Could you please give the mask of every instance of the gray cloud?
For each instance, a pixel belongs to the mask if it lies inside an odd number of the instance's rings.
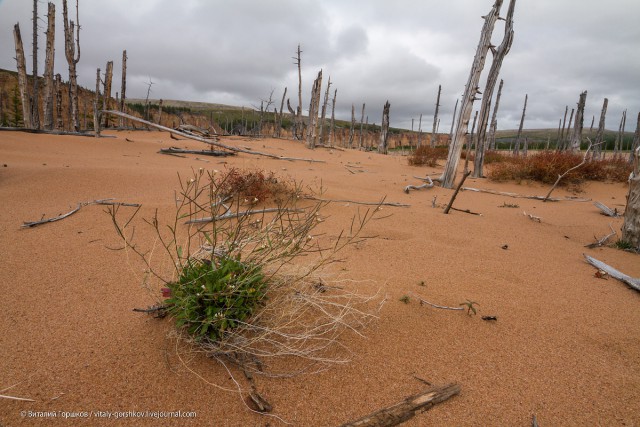
[[[408,0],[341,1],[277,0],[270,2],[246,0],[229,1],[219,0],[111,0],[106,2],[83,0],[80,6],[82,57],[78,68],[82,86],[95,87],[95,69],[114,59],[118,83],[122,49],[128,49],[129,97],[145,97],[148,82],[153,80],[152,97],[195,100],[248,106],[257,105],[273,91],[277,100],[287,86],[293,105],[297,104],[297,73],[292,57],[299,42],[302,46],[303,108],[307,109],[311,83],[320,68],[324,70],[325,84],[329,75],[338,91],[337,115],[348,120],[353,102],[359,111],[364,102],[371,122],[379,122],[383,103],[390,100],[392,126],[411,127],[411,120],[424,113],[423,126],[431,121],[438,84],[442,84],[441,130],[449,130],[454,103],[464,89],[482,25],[481,16],[491,9],[492,1],[451,0],[446,2]],[[505,83],[498,126],[509,129],[517,127],[525,94],[530,94],[526,126],[555,128],[567,105],[574,108],[581,90],[589,90],[585,122],[598,115],[604,96],[610,99],[607,128],[616,128],[623,109],[633,118],[640,108],[640,56],[638,52],[640,4],[635,0],[537,0],[533,2],[519,1],[516,6],[514,44],[501,69]],[[0,1],[0,67],[15,70],[12,28],[19,21],[24,35],[30,34],[31,3],[23,0]],[[66,76],[62,39],[61,0],[57,0],[57,71]],[[493,36],[494,44],[501,42],[503,25],[499,23]],[[41,15],[45,13],[45,3],[40,1]]]

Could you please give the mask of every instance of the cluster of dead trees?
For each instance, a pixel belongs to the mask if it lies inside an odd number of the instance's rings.
[[[14,25],[14,38],[18,76],[18,83],[20,102],[22,106],[22,117],[25,129],[56,131],[68,130],[75,133],[79,132],[84,127],[81,123],[79,88],[77,77],[77,66],[81,57],[79,10],[78,0],[76,0],[75,20],[69,18],[67,0],[62,1],[63,10],[62,15],[64,30],[64,50],[69,72],[66,99],[67,110],[63,112],[63,88],[62,77],[59,73],[54,75],[55,65],[55,44],[56,8],[53,2],[48,2],[45,66],[42,78],[38,75],[38,0],[33,0],[33,63],[31,76],[27,74],[24,46],[19,23]],[[111,93],[113,70],[113,62],[109,60],[103,79],[98,68],[95,98],[93,102],[94,128],[98,134],[100,125],[105,126],[109,125],[107,117],[100,118],[99,110],[111,108],[114,101],[118,104],[120,111],[124,111],[126,83],[126,51],[123,51],[121,99],[112,100]],[[83,115],[85,119],[84,128],[86,129],[87,106],[85,101],[85,110]],[[104,96],[100,100],[100,86]],[[40,87],[41,78],[44,86]],[[66,127],[64,121],[65,116],[67,120]]]

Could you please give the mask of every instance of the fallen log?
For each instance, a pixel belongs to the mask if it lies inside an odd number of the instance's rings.
[[[439,403],[441,403],[460,393],[460,386],[456,384],[451,384],[441,387],[432,388],[425,391],[408,397],[396,404],[380,410],[354,421],[342,425],[341,427],[383,427],[396,426],[409,420],[418,414],[426,411]]]
[[[231,151],[260,156],[281,160],[296,161],[305,161],[315,163],[325,163],[325,161],[306,158],[301,158],[278,156],[273,154],[250,150],[227,145],[219,142],[215,142],[208,139],[195,136],[147,121],[128,114],[113,110],[103,110],[102,113],[106,114],[110,114],[125,118],[129,120],[138,122],[154,128],[175,134],[186,138],[191,139],[215,146]]]
[[[583,254],[587,262],[598,269],[605,272],[610,276],[626,284],[631,288],[639,292],[640,292],[640,279],[629,276],[619,271],[605,263],[587,255]]]
[[[212,156],[223,157],[236,155],[236,153],[227,151],[213,150],[194,150],[182,149],[175,147],[168,148],[164,148],[160,149],[159,153],[164,154],[195,154],[208,156]]]

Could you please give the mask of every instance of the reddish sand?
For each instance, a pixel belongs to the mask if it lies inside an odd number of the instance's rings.
[[[614,279],[598,279],[581,255],[586,252],[634,277],[640,277],[640,257],[612,248],[587,249],[583,246],[608,233],[610,224],[619,232],[621,220],[605,217],[589,202],[548,203],[465,191],[459,195],[455,206],[482,213],[481,217],[453,211],[449,216],[431,206],[433,197],[446,204],[453,191],[439,188],[404,194],[403,186],[418,182],[411,177],[441,170],[407,166],[406,158],[353,151],[319,149],[311,152],[293,141],[230,139],[224,141],[277,154],[316,158],[327,163],[289,162],[242,154],[234,158],[201,161],[156,154],[159,148],[173,145],[201,149],[200,142],[171,140],[165,132],[106,132],[117,137],[100,139],[1,132],[0,139],[0,217],[0,282],[3,313],[0,319],[0,389],[0,394],[36,400],[31,402],[0,399],[0,425],[121,425],[123,420],[99,420],[93,411],[194,411],[196,417],[176,419],[128,418],[126,424],[245,426],[284,425],[278,419],[249,412],[237,393],[221,391],[210,383],[235,388],[223,366],[203,356],[190,357],[185,366],[176,358],[175,341],[168,337],[173,323],[131,311],[154,302],[141,285],[143,268],[120,252],[106,249],[117,244],[115,232],[102,206],[88,206],[67,219],[32,229],[20,229],[21,223],[61,214],[82,201],[113,197],[119,201],[143,203],[142,216],[172,211],[178,173],[189,176],[192,168],[223,168],[223,164],[271,170],[326,188],[326,198],[344,199],[409,203],[409,208],[384,207],[382,217],[369,223],[366,234],[378,236],[345,251],[344,277],[360,281],[363,294],[380,290],[387,299],[376,322],[364,331],[367,338],[350,338],[345,343],[353,350],[353,361],[319,374],[284,379],[256,378],[259,391],[274,407],[273,414],[296,426],[331,426],[350,421],[426,388],[414,375],[437,385],[459,383],[461,394],[412,419],[407,425],[465,425],[526,426],[535,413],[541,426],[640,425],[640,295]],[[589,183],[579,195],[624,210],[626,185]],[[480,303],[477,317],[399,301],[401,296],[415,292],[433,303],[455,306],[468,299]],[[325,208],[327,230],[335,233],[347,227],[357,208],[351,203],[334,203]],[[468,179],[468,186],[544,196],[549,187],[533,184],[499,184],[483,179]],[[63,419],[64,413],[88,411],[89,419]],[[350,173],[345,164],[358,164],[363,172]],[[53,412],[57,417],[35,418],[37,412]],[[524,216],[523,211],[542,218],[539,224]],[[495,322],[481,320],[481,314],[498,316]],[[233,371],[242,387],[248,386],[242,375]],[[560,188],[554,196],[573,196]],[[505,203],[517,203],[519,208],[499,207]]]

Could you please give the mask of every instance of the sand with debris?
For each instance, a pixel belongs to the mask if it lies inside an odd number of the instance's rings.
[[[0,281],[3,312],[0,318],[0,394],[35,400],[31,402],[0,398],[0,425],[122,425],[124,420],[100,419],[97,411],[122,412],[127,424],[246,426],[282,425],[331,426],[353,420],[427,388],[417,377],[436,385],[459,383],[461,394],[416,417],[406,425],[530,425],[533,414],[541,425],[639,425],[640,417],[640,295],[614,279],[599,279],[581,255],[586,252],[634,277],[640,277],[640,257],[612,248],[585,249],[585,245],[615,230],[619,232],[622,220],[603,216],[590,202],[567,201],[552,203],[465,191],[459,195],[454,206],[483,214],[479,216],[456,212],[446,215],[431,203],[446,204],[453,190],[437,188],[404,194],[403,186],[420,183],[412,176],[440,172],[441,168],[410,167],[402,156],[322,148],[312,151],[290,140],[225,138],[224,142],[280,155],[311,157],[327,163],[289,162],[242,154],[232,158],[198,160],[157,154],[158,149],[174,145],[202,150],[201,142],[171,139],[167,133],[108,131],[109,138],[39,135],[9,131],[0,133],[0,245],[3,253],[0,265]],[[142,285],[142,266],[121,252],[108,249],[119,245],[112,225],[102,206],[88,206],[64,220],[31,229],[21,229],[21,223],[68,212],[79,202],[108,198],[142,204],[141,217],[148,217],[156,210],[172,212],[178,173],[186,177],[198,168],[222,169],[226,166],[270,170],[325,189],[325,198],[406,203],[411,207],[384,207],[365,229],[369,239],[345,250],[337,274],[355,281],[362,294],[379,292],[386,300],[376,321],[363,331],[367,338],[345,335],[344,342],[351,350],[351,362],[318,374],[279,379],[257,377],[258,391],[274,406],[273,417],[251,413],[234,390],[236,386],[223,366],[202,355],[176,355],[176,341],[170,338],[171,322],[131,311],[154,302]],[[626,188],[624,184],[588,183],[578,195],[559,188],[553,196],[579,196],[624,210]],[[324,208],[324,231],[335,234],[349,226],[351,217],[364,207],[338,201]],[[497,183],[482,179],[468,179],[466,186],[544,196],[549,187],[533,183]],[[468,299],[479,303],[477,316],[420,305],[413,296],[407,305],[400,298],[414,293],[435,304],[457,306]],[[192,417],[155,419],[153,412],[179,411]],[[231,368],[242,389],[249,386],[243,376]],[[482,321],[481,316],[497,316],[497,321]],[[542,218],[539,223],[530,219],[523,212]],[[139,239],[151,238],[141,230]]]

